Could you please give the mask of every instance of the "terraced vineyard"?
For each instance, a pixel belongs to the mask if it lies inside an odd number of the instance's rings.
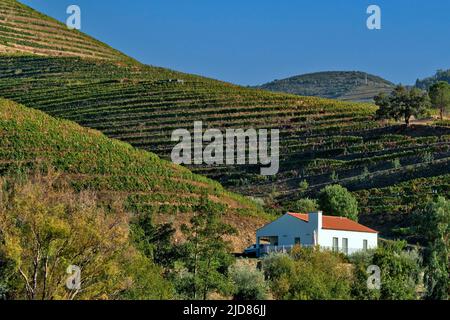
[[[418,126],[405,131],[402,126],[374,121],[372,117],[375,107],[371,105],[341,102],[316,98],[291,96],[248,89],[212,80],[147,66],[120,67],[109,63],[88,61],[77,58],[22,57],[0,57],[0,95],[34,107],[55,116],[75,121],[82,125],[100,130],[110,137],[117,138],[142,149],[151,150],[167,159],[174,144],[170,139],[172,130],[179,128],[191,129],[194,121],[203,119],[205,127],[224,128],[281,128],[281,172],[275,177],[261,178],[258,166],[211,166],[193,167],[194,171],[215,179],[238,192],[259,197],[274,198],[278,202],[289,201],[304,195],[298,193],[299,182],[306,180],[310,186],[305,195],[315,196],[319,189],[330,183],[339,183],[354,191],[392,186],[411,179],[434,177],[449,173],[450,145],[448,128]],[[368,202],[365,212],[370,214],[372,205]]]
[[[43,111],[53,116],[74,121],[84,126],[99,130],[109,137],[119,139],[141,149],[152,151],[167,160],[175,143],[170,141],[173,129],[185,128],[191,131],[194,121],[202,120],[205,128],[215,128],[223,130],[227,128],[280,128],[280,174],[272,177],[259,176],[259,166],[194,166],[193,170],[216,180],[235,191],[243,194],[262,198],[271,205],[289,207],[291,201],[304,196],[315,197],[320,189],[329,184],[338,183],[347,187],[359,197],[364,219],[376,214],[408,213],[412,206],[398,198],[399,193],[411,198],[413,189],[416,197],[427,197],[439,194],[449,196],[448,183],[450,152],[450,128],[443,126],[414,126],[406,130],[398,124],[375,121],[373,117],[376,107],[370,104],[355,103],[275,93],[241,87],[218,81],[135,63],[126,64],[110,62],[105,59],[85,59],[84,55],[77,57],[41,57],[34,55],[14,55],[2,54],[0,58],[0,96]],[[299,190],[299,183],[305,180],[310,184],[307,190]],[[383,202],[390,206],[379,207]],[[0,28],[4,24],[0,18]]]
[[[0,53],[30,53],[48,56],[72,56],[97,59],[126,62],[131,62],[133,60],[103,43],[92,38],[76,30],[70,30],[65,26],[59,22],[32,9],[14,0],[0,0]]]
[[[79,190],[89,189],[98,191],[103,199],[123,199],[133,212],[147,212],[153,214],[155,221],[173,221],[176,226],[188,219],[192,206],[199,203],[201,195],[208,195],[209,199],[223,210],[225,219],[235,226],[239,223],[239,236],[232,239],[238,251],[253,241],[253,227],[266,222],[268,217],[258,205],[243,197],[226,191],[216,182],[195,174],[184,168],[162,160],[154,154],[136,149],[125,143],[108,138],[99,132],[84,128],[65,120],[57,120],[41,112],[27,108],[0,98],[0,175],[47,167],[54,168],[63,174],[61,178]],[[252,228],[245,228],[246,224]]]

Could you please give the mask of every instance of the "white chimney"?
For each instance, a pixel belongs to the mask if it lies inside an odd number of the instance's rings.
[[[317,211],[319,212],[313,212],[309,213],[308,223],[312,224],[311,225],[312,231],[316,231],[317,233],[317,238],[319,235],[320,231],[322,228],[322,211]]]

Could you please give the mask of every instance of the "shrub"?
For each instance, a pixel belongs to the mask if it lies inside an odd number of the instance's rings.
[[[269,256],[263,260],[263,268],[264,272],[269,278],[272,292],[277,299],[310,300],[343,299],[349,299],[352,282],[352,277],[351,270],[340,255],[327,251],[321,251],[310,248],[295,247],[289,255],[285,254],[278,254]]]
[[[265,257],[262,261],[262,269],[267,280],[272,280],[280,278],[282,274],[287,274],[293,270],[293,259],[289,255],[282,253],[271,253]]]
[[[420,209],[415,212],[417,228],[418,233],[423,237],[427,247],[424,251],[425,277],[425,284],[427,288],[427,299],[447,300],[450,287],[449,266],[449,254],[450,242],[449,238],[450,228],[450,202],[443,197],[439,197],[435,200],[429,202]]]
[[[390,242],[384,244],[377,249],[373,255],[372,264],[378,266],[381,271],[381,280],[380,299],[387,300],[408,300],[417,298],[416,290],[421,280],[420,275],[422,271],[421,266],[421,259],[417,250],[406,250],[406,242],[400,241]]]
[[[262,272],[256,269],[253,269],[247,266],[243,266],[239,267],[232,267],[230,271],[230,276],[234,285],[233,299],[238,300],[263,300],[267,298],[268,287]]]

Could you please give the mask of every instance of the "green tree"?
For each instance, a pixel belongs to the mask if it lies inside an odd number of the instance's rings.
[[[424,237],[426,242],[427,247],[424,251],[425,279],[425,284],[427,288],[427,298],[432,299],[447,300],[450,287],[449,276],[449,251],[450,245],[449,241],[450,227],[450,201],[440,196],[436,201],[432,201],[428,203],[421,209],[416,212],[417,219],[418,233]]]
[[[343,216],[356,221],[358,218],[358,204],[356,198],[345,188],[339,185],[331,185],[326,187],[320,192],[318,201],[320,209],[324,211],[327,214],[332,215]]]
[[[377,111],[377,117],[381,119],[394,119],[397,121],[403,119],[406,125],[409,126],[411,117],[413,116],[418,117],[424,114],[427,109],[429,108],[430,104],[429,96],[426,92],[416,88],[409,89],[398,84],[390,95],[382,94],[378,95],[374,98],[376,105],[380,107]]]
[[[307,213],[309,212],[313,212],[317,211],[319,207],[317,201],[313,199],[305,198],[304,199],[300,199],[295,202],[293,206],[293,210],[297,212]]]
[[[134,217],[130,223],[131,237],[135,247],[141,251],[144,255],[157,264],[171,270],[174,266],[174,263],[178,258],[180,254],[180,250],[179,246],[173,244],[172,240],[175,230],[171,224],[167,224],[155,225],[152,220],[152,213],[144,211]]]
[[[216,204],[209,201],[206,197],[202,197],[199,205],[194,208],[195,215],[190,221],[190,225],[182,225],[182,231],[186,238],[186,242],[184,245],[184,254],[181,260],[188,273],[183,275],[179,291],[187,297],[194,299],[207,299],[210,292],[215,291],[226,293],[231,287],[227,273],[234,259],[230,253],[230,244],[223,238],[236,232],[230,225],[226,224],[221,221],[221,213],[224,209]]]
[[[431,99],[432,106],[440,111],[440,117],[442,121],[443,119],[444,113],[449,110],[450,106],[450,84],[444,81],[439,81],[431,86],[429,90],[429,95]]]
[[[406,242],[402,241],[396,241],[382,244],[373,254],[372,264],[378,266],[381,271],[381,280],[380,299],[385,300],[406,300],[417,299],[416,289],[419,284],[421,279],[420,275],[422,271],[421,266],[421,261],[420,256],[417,250],[406,250]]]
[[[232,267],[230,270],[230,276],[234,285],[233,296],[233,300],[262,300],[267,299],[268,287],[262,272],[254,268],[247,266],[241,266],[239,267]]]

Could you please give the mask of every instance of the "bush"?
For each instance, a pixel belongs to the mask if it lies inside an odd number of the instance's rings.
[[[380,295],[380,290],[368,288],[368,279],[369,275],[367,272],[369,266],[372,265],[374,250],[370,250],[364,251],[357,252],[353,254],[349,257],[349,261],[353,264],[353,283],[351,291],[352,298],[358,300],[375,300],[379,299]]]
[[[349,299],[352,285],[352,275],[351,270],[340,255],[327,251],[320,251],[310,248],[295,247],[289,255],[283,254],[272,255],[263,260],[264,273],[270,276],[270,284],[272,292],[277,299],[310,300],[322,300]]]
[[[232,267],[230,270],[230,276],[234,285],[233,300],[262,300],[267,299],[268,286],[264,278],[264,274],[260,271],[247,266],[242,266],[240,267]]]
[[[267,280],[272,280],[277,279],[281,277],[281,275],[290,273],[293,269],[293,259],[289,255],[282,253],[271,253],[265,257],[262,261],[262,269]]]
[[[406,242],[400,241],[385,243],[376,250],[373,256],[372,264],[378,266],[381,271],[381,282],[380,299],[387,300],[408,300],[417,298],[416,290],[421,281],[421,259],[417,250],[406,250]]]
[[[427,298],[435,300],[448,300],[450,286],[449,267],[449,254],[450,242],[449,238],[450,230],[450,201],[443,197],[439,197],[435,200],[427,203],[415,212],[417,228],[417,233],[421,235],[426,245],[424,252],[425,276],[425,284],[427,288]]]

